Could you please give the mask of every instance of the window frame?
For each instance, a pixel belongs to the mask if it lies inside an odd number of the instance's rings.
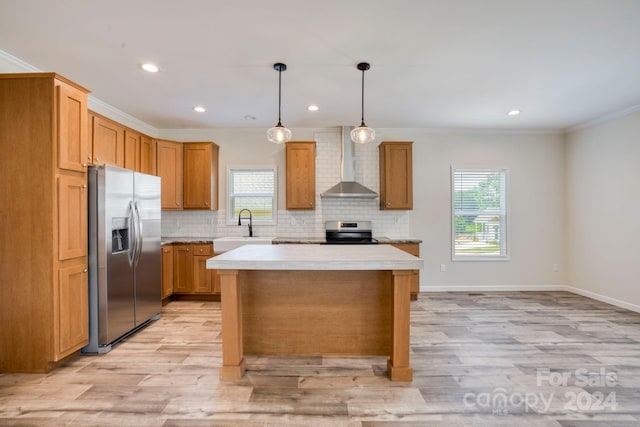
[[[272,200],[272,210],[273,214],[271,220],[259,219],[253,218],[252,222],[255,225],[277,225],[278,207],[278,202],[277,198],[278,192],[278,182],[277,165],[253,165],[251,166],[227,166],[227,192],[226,201],[227,205],[226,222],[227,225],[237,225],[237,218],[233,217],[232,205],[233,207],[232,198],[234,195],[232,191],[232,184],[233,180],[231,178],[233,171],[245,171],[249,170],[264,171],[272,171],[274,178],[274,188]]]
[[[510,180],[509,167],[483,167],[451,166],[450,173],[450,182],[451,188],[450,192],[451,202],[450,206],[451,210],[450,220],[451,218],[451,259],[454,263],[460,261],[465,262],[469,261],[473,262],[480,261],[510,261],[511,257],[510,244],[510,225],[511,221],[510,196],[509,184]],[[456,254],[456,248],[455,241],[456,235],[455,220],[456,216],[455,203],[455,174],[458,172],[493,172],[504,173],[504,196],[505,200],[504,207],[504,224],[501,242],[504,254]]]

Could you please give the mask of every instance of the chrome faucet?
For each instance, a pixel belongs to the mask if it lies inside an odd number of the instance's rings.
[[[240,226],[242,225],[241,221],[242,217],[242,213],[245,211],[249,212],[249,226],[248,224],[249,232],[249,237],[253,237],[252,224],[252,214],[250,210],[245,208],[245,209],[240,210],[238,218],[238,226]],[[246,219],[246,218],[247,217],[243,218]]]

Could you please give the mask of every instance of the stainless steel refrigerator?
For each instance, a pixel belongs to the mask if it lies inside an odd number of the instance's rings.
[[[161,309],[161,254],[160,250],[161,232],[161,178],[112,166],[89,166],[88,180],[89,192],[89,343],[82,351],[86,353],[107,353],[112,345],[158,317]]]

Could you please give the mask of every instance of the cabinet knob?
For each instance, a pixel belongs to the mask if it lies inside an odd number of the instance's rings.
[[[88,271],[89,270],[85,268],[84,270],[83,268],[83,273],[87,273]]]
[[[204,202],[204,205],[207,206],[208,206],[208,202]]]
[[[391,206],[391,203],[389,202],[387,202],[387,206]]]
[[[203,251],[203,249],[200,249],[199,252],[202,253]]]
[[[83,163],[82,166],[83,167],[85,168],[89,166],[88,165],[87,163]]]
[[[86,183],[85,185],[84,183],[82,186],[83,189],[86,189],[87,187]]]
[[[99,161],[99,158],[97,157],[96,156],[95,161]]]
[[[92,158],[93,157],[89,156],[88,155],[87,160],[91,161],[89,160],[92,160]]]
[[[176,202],[176,206],[180,206],[180,202]]]

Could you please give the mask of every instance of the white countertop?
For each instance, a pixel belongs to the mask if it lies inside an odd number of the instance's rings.
[[[415,270],[423,267],[424,261],[390,245],[361,245],[279,244],[277,245],[245,245],[207,260],[205,265],[209,269],[270,270]]]

